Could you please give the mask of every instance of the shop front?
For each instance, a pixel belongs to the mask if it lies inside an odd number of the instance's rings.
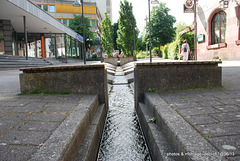
[[[82,50],[82,39],[77,39],[77,35],[82,38],[82,37],[69,28],[47,13],[42,10],[33,3],[31,1],[25,0],[20,3],[16,0],[4,0],[0,2],[0,54],[23,56],[27,59],[28,57],[49,58],[63,58],[70,57],[83,59],[81,48]]]

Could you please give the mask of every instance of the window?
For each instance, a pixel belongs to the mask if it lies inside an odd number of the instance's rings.
[[[212,40],[212,44],[224,43],[225,42],[226,28],[226,13],[223,11],[219,11],[221,12],[216,13],[213,17],[211,24],[212,24],[212,36],[211,34]]]
[[[37,4],[38,7],[45,11],[48,11],[48,5],[45,5]]]
[[[90,20],[90,26],[92,27],[96,27],[97,26],[96,21],[97,20]]]
[[[42,9],[45,11],[48,11],[48,5],[42,5]]]
[[[50,13],[51,12],[55,12],[55,5],[50,5],[49,8]]]
[[[63,24],[67,25],[67,19],[63,19]]]

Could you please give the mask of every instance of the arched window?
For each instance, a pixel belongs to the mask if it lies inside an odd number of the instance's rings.
[[[212,36],[212,44],[224,43],[225,42],[226,28],[226,13],[223,11],[219,11],[221,12],[216,13],[213,17],[211,24],[212,24],[212,30],[211,34],[212,32],[211,38]]]

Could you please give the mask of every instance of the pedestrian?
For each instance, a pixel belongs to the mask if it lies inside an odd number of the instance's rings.
[[[188,56],[190,51],[190,49],[189,45],[186,40],[184,40],[182,46],[182,50],[181,54],[183,57],[183,61],[187,61],[188,60]]]

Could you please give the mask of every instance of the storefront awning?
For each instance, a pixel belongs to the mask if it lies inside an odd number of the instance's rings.
[[[41,9],[36,5],[32,2],[28,0],[1,0],[0,3],[0,19],[7,20],[11,20],[11,23],[15,31],[19,33],[24,33],[24,29],[23,16],[27,17],[26,18],[27,33],[65,33],[74,38],[77,38],[77,33],[73,31],[73,30],[66,26],[46,12]],[[78,40],[82,41],[81,39]]]

